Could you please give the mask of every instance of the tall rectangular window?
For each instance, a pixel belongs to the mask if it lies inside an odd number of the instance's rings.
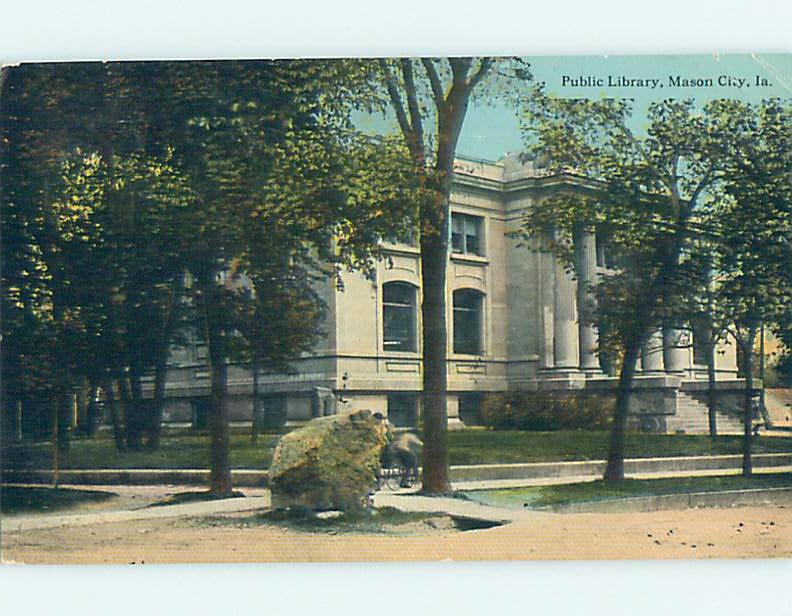
[[[461,289],[453,292],[453,353],[479,355],[483,352],[482,335],[482,324],[483,294],[473,289]]]
[[[482,233],[483,225],[481,217],[454,213],[452,217],[451,231],[452,251],[458,254],[466,254],[483,255],[483,242]]]
[[[383,342],[385,351],[402,351],[413,352],[417,350],[416,338],[416,289],[412,284],[401,282],[391,282],[383,285]]]

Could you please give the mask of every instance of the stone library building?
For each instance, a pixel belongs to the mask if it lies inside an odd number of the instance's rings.
[[[599,277],[608,275],[610,263],[605,241],[593,231],[578,233],[573,241],[578,274],[573,276],[553,254],[527,246],[513,235],[534,203],[555,192],[573,187],[580,181],[570,174],[550,174],[512,156],[495,162],[459,158],[456,162],[451,204],[452,218],[447,283],[449,429],[478,423],[482,400],[487,394],[518,390],[562,390],[577,394],[601,395],[615,388],[615,380],[597,354],[597,328],[579,317],[590,289]],[[386,244],[388,258],[378,263],[373,280],[358,273],[343,273],[343,291],[330,282],[320,288],[327,307],[326,337],[312,352],[295,363],[288,374],[256,374],[257,401],[269,426],[362,409],[383,413],[396,426],[414,426],[419,418],[422,381],[420,249],[406,244]],[[643,348],[631,411],[633,426],[650,432],[707,432],[706,386],[707,378],[703,355],[690,329],[666,329],[657,331]],[[164,421],[201,428],[207,425],[210,383],[205,347],[195,344],[173,350],[170,363]],[[723,344],[716,354],[716,369],[723,413],[719,420],[719,432],[742,431],[737,414],[740,390],[734,345]],[[254,376],[250,367],[234,365],[229,372],[232,422],[251,422],[254,402]]]

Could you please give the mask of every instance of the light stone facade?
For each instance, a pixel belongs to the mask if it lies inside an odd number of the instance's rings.
[[[474,420],[481,394],[518,389],[552,389],[606,391],[614,386],[614,378],[603,373],[597,353],[597,333],[590,317],[592,302],[591,284],[608,271],[598,264],[597,238],[593,230],[580,230],[573,239],[579,282],[539,241],[527,242],[512,235],[521,227],[525,212],[540,199],[579,182],[571,175],[548,175],[510,156],[497,162],[457,159],[451,207],[453,215],[466,218],[472,231],[467,240],[476,250],[450,253],[448,267],[448,399],[449,425],[456,428]],[[344,273],[342,291],[329,281],[320,288],[328,308],[325,338],[313,353],[295,364],[294,374],[260,374],[258,380],[265,415],[273,422],[305,420],[318,415],[364,409],[381,412],[399,423],[414,423],[422,384],[420,341],[420,262],[418,249],[407,245],[387,244],[388,258],[378,264],[373,281],[358,273]],[[672,429],[679,389],[697,390],[706,378],[706,366],[696,364],[689,330],[657,330],[643,348],[636,385],[633,420],[648,429],[663,431]],[[210,382],[201,347],[173,351],[167,390],[166,421],[202,424]],[[387,349],[382,288],[392,282],[405,283],[416,290],[412,325],[416,338],[415,350]],[[481,303],[476,313],[478,354],[454,352],[454,291],[472,290]],[[231,366],[232,421],[251,421],[253,373],[243,366]],[[734,345],[724,345],[716,355],[718,377],[724,390],[739,388]]]

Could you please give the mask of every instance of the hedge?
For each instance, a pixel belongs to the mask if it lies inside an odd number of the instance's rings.
[[[507,429],[541,431],[576,429],[600,430],[608,428],[612,421],[614,399],[613,395],[527,391],[519,391],[500,394],[490,394],[484,398],[481,411],[482,423],[486,426],[498,429]]]

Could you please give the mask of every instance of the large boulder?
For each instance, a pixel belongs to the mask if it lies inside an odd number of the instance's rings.
[[[268,474],[273,507],[302,507],[314,510],[359,510],[365,507],[370,491],[376,487],[376,476],[382,452],[387,442],[387,426],[368,411],[312,419],[307,425],[283,436],[276,447]]]

